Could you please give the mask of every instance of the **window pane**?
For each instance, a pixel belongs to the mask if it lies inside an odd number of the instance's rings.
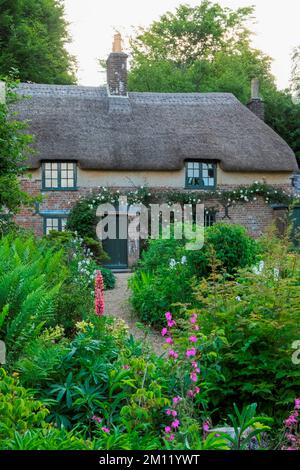
[[[45,163],[45,169],[47,170],[51,170],[51,163]]]
[[[72,188],[74,187],[74,181],[71,179],[66,180],[69,181],[67,183],[67,187]]]
[[[66,170],[67,168],[67,163],[61,163],[61,168],[62,170]]]
[[[52,183],[51,187],[53,188],[57,188],[58,186],[58,180],[56,179],[52,179]]]
[[[67,178],[67,171],[66,170],[62,170],[61,173],[61,177],[63,178]]]
[[[68,187],[68,180],[66,179],[62,179],[61,182],[61,187],[63,188]]]
[[[64,231],[65,229],[65,225],[66,227],[67,220],[66,218],[62,218],[61,221],[61,230]]]

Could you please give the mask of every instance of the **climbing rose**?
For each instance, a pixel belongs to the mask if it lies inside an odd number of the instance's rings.
[[[95,314],[98,316],[102,316],[104,313],[105,308],[104,297],[104,288],[103,279],[101,271],[97,270],[99,271],[96,271],[95,282]]]
[[[161,334],[163,337],[167,335],[168,333],[168,329],[167,328],[163,328],[161,331]]]

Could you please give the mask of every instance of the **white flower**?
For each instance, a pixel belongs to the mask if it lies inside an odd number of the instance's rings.
[[[239,296],[237,296],[236,299],[237,301],[241,301],[241,297]]]
[[[182,256],[181,260],[181,264],[186,264],[187,262],[187,257],[186,256]]]
[[[177,264],[175,259],[170,259],[169,266],[170,268],[174,268],[176,265]]]

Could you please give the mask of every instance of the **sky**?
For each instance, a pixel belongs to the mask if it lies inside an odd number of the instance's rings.
[[[96,86],[103,83],[105,79],[97,60],[106,58],[111,50],[113,35],[116,29],[121,32],[125,39],[134,33],[134,28],[140,26],[146,27],[167,11],[174,11],[177,6],[183,3],[187,3],[193,6],[199,4],[201,0],[114,0],[110,1],[102,0],[65,0],[65,10],[67,20],[70,24],[69,29],[72,39],[72,43],[68,45],[68,50],[78,58],[78,78],[79,84]],[[293,48],[300,44],[300,0],[215,0],[221,5],[235,9],[239,7],[252,5],[256,7],[256,23],[250,27],[254,32],[253,45],[271,56],[274,60],[272,67],[272,71],[275,76],[278,87],[282,89],[288,87],[291,70],[291,56]]]

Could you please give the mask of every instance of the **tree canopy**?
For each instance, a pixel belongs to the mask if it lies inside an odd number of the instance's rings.
[[[17,212],[21,204],[31,204],[33,201],[31,197],[21,190],[18,177],[25,171],[24,162],[30,150],[30,145],[33,137],[23,131],[26,129],[26,124],[19,121],[14,120],[13,116],[9,116],[8,105],[17,98],[13,92],[14,83],[8,82],[6,87],[7,93],[7,98],[5,103],[0,103],[0,223],[1,221],[1,215]],[[0,224],[0,234],[1,232],[1,222]]]
[[[63,84],[71,84],[76,82],[75,75],[75,59],[66,51],[65,46],[69,39],[67,28],[67,23],[64,17],[64,6],[61,0],[0,0],[0,74],[8,76],[13,74],[22,81],[30,81],[38,83]]]
[[[133,91],[178,92],[232,92],[244,105],[250,100],[250,83],[252,78],[259,78],[261,85],[261,93],[266,105],[266,122],[286,140],[300,159],[300,106],[293,103],[291,90],[281,91],[277,90],[274,77],[271,72],[272,59],[261,51],[254,48],[251,43],[252,34],[248,26],[253,17],[254,7],[240,8],[236,10],[225,8],[208,0],[204,0],[197,6],[180,5],[174,13],[168,12],[145,29],[139,28],[131,42],[132,65],[129,75],[129,89]]]

